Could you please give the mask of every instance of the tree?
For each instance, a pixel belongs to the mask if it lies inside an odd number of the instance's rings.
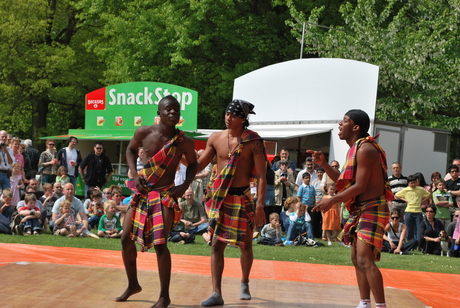
[[[102,66],[95,56],[87,52],[82,44],[92,34],[90,29],[81,27],[81,22],[77,17],[78,11],[73,0],[18,0],[0,2],[0,101],[4,114],[0,122],[1,128],[15,135],[36,140],[42,135],[66,132],[69,127],[81,127],[84,119],[84,94],[98,87],[98,80]]]
[[[452,130],[454,137],[459,137],[460,116],[459,89],[460,68],[458,55],[460,48],[458,20],[460,11],[459,0],[434,1],[426,0],[385,1],[379,0],[358,0],[356,4],[346,3],[339,8],[344,22],[340,24],[325,24],[335,29],[326,29],[309,25],[305,35],[305,42],[308,52],[323,57],[333,57],[357,60],[379,65],[380,69],[376,117],[379,119]],[[298,9],[292,1],[288,1],[292,19],[289,23],[296,38],[300,39],[303,22],[318,24],[325,13],[325,7],[317,7],[306,13]],[[458,148],[455,157],[460,154]]]
[[[108,68],[104,73],[104,83],[111,84],[134,81],[155,81],[176,84],[197,90],[199,94],[199,104],[198,126],[204,128],[222,128],[224,108],[231,99],[234,79],[255,69],[297,57],[300,44],[289,34],[289,29],[285,23],[290,14],[282,1],[260,1],[207,0],[200,1],[188,0],[177,1],[141,0],[121,1],[99,0],[89,0],[85,2],[84,20],[102,25],[99,37],[93,39],[87,46],[105,60]]]

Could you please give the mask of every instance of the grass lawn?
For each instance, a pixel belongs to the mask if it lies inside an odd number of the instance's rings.
[[[290,246],[281,247],[258,245],[254,241],[254,259],[299,262],[316,264],[339,265],[352,266],[350,259],[350,249],[335,243],[331,246],[318,247]],[[381,268],[456,274],[460,273],[460,258],[450,258],[432,255],[424,255],[417,251],[410,255],[395,255],[387,253],[382,253],[382,259],[376,264]],[[16,236],[0,234],[0,242],[5,243],[14,243],[66,247],[88,248],[108,250],[121,250],[120,239],[69,238],[60,236],[53,236],[49,231],[39,236]],[[172,254],[182,254],[189,255],[210,256],[211,248],[207,246],[201,237],[197,235],[196,244],[191,244],[183,245],[168,243],[168,246]],[[239,248],[228,247],[225,252],[225,256],[231,258],[239,258]]]

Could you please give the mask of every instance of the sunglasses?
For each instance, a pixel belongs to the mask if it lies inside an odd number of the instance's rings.
[[[63,188],[61,186],[57,186],[54,188]]]
[[[113,194],[110,192],[104,192],[104,194],[109,195]]]
[[[457,173],[460,171],[456,170],[451,170],[450,173]]]
[[[50,146],[54,146],[56,144],[52,143],[47,144]]]
[[[102,150],[104,148],[100,147],[96,147],[97,150]]]
[[[431,213],[429,212],[434,213],[435,212],[430,210],[431,211],[426,210],[428,211],[424,211],[427,213]]]
[[[454,217],[459,217],[459,215],[454,215]]]
[[[391,219],[396,220],[394,219],[399,219],[401,217],[397,216],[399,217],[391,217]]]

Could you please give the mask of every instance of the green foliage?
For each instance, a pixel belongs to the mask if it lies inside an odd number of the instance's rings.
[[[278,1],[231,1],[227,0],[209,1],[157,1],[134,0],[118,3],[118,9],[110,9],[112,2],[103,0],[84,1],[85,9],[83,15],[88,22],[96,20],[101,26],[99,35],[86,44],[89,48],[103,58],[107,65],[107,69],[104,73],[104,83],[111,84],[133,81],[158,81],[181,85],[198,91],[200,104],[199,108],[198,125],[203,128],[218,128],[223,126],[223,110],[231,99],[234,78],[259,68],[296,57],[298,44],[293,38],[288,35],[289,30],[284,21],[289,17],[287,7]]]
[[[76,16],[77,12],[73,1],[69,0],[18,0],[16,1],[1,1],[0,6],[0,63],[0,103],[4,112],[0,123],[0,127],[11,133],[25,138],[30,137],[35,140],[42,135],[66,132],[69,127],[81,127],[83,123],[84,105],[84,94],[98,86],[96,74],[101,65],[82,45],[88,35],[93,35],[90,29],[81,28]]]
[[[377,0],[359,0],[356,4],[344,3],[340,9],[343,20],[341,24],[325,24],[334,28],[329,30],[309,25],[305,34],[305,42],[309,53],[313,53],[321,57],[335,57],[368,62],[379,66],[380,70],[377,107],[377,115],[378,119],[453,130],[457,132],[460,122],[458,86],[460,77],[458,53],[460,47],[458,22],[460,6],[458,1],[400,0],[381,1]],[[308,12],[297,10],[293,4],[289,2],[292,19],[289,24],[295,37],[301,38],[302,22],[308,22],[318,24],[327,11],[325,7],[318,7]]]

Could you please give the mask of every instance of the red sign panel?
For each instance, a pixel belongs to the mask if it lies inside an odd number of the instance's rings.
[[[105,87],[94,91],[87,94],[86,95],[86,110],[105,110],[106,108],[106,89]]]

